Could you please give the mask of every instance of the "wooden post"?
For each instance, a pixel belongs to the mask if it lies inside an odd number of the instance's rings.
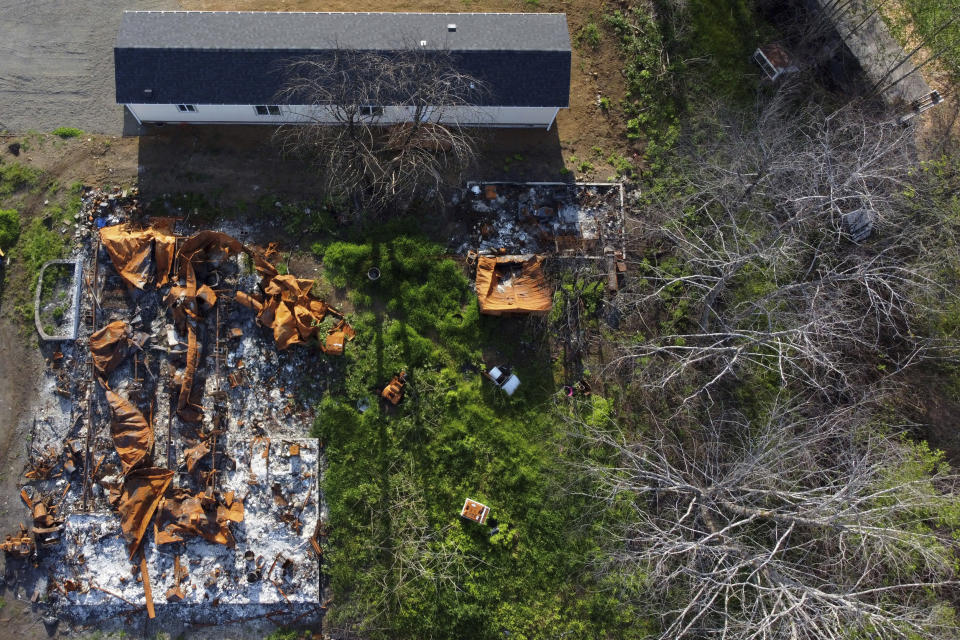
[[[92,459],[91,450],[94,426],[93,421],[93,403],[95,395],[95,387],[97,379],[94,361],[91,352],[90,357],[90,377],[87,396],[88,408],[88,420],[85,446],[84,469],[84,479],[82,491],[82,508],[87,510],[91,480],[91,465]],[[92,324],[91,333],[95,333],[97,329],[97,301],[98,271],[100,240],[98,233],[93,256],[94,266],[93,280],[90,286],[91,298],[91,312]]]

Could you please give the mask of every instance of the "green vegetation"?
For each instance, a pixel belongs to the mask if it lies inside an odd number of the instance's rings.
[[[687,112],[688,104],[695,104],[702,99],[725,99],[737,104],[752,99],[755,93],[757,72],[751,65],[750,55],[761,40],[775,39],[776,31],[759,19],[747,0],[694,0],[686,5],[667,2],[654,2],[651,6],[617,10],[605,16],[605,24],[617,36],[624,59],[627,92],[622,104],[626,118],[626,133],[628,140],[645,141],[645,157],[655,171],[662,167],[658,159],[675,144],[681,131],[680,120]],[[697,63],[686,64],[687,59]]]
[[[602,34],[599,25],[593,22],[588,22],[575,34],[575,41],[578,45],[582,46],[586,45],[593,49],[598,49],[602,39]]]
[[[84,134],[84,132],[78,128],[68,127],[59,127],[50,132],[54,135],[59,137],[63,139],[78,137]]]
[[[593,545],[574,522],[580,500],[563,489],[570,475],[555,453],[564,431],[552,417],[555,384],[536,326],[480,316],[475,297],[458,264],[442,257],[440,247],[414,236],[387,237],[367,244],[332,243],[324,251],[325,274],[336,287],[347,287],[357,311],[350,319],[358,334],[345,353],[343,388],[334,388],[320,406],[313,434],[323,440],[330,465],[325,488],[330,507],[330,541],[325,551],[338,606],[331,610],[333,628],[349,628],[370,638],[455,637],[459,638],[550,637],[565,633],[580,637],[640,637],[642,626],[613,595],[595,586],[585,564]],[[522,383],[514,397],[505,396],[481,377],[482,349],[500,352],[495,363],[514,365]],[[488,504],[499,531],[459,519],[459,511],[467,496]],[[379,389],[402,369],[409,374],[405,399],[397,408],[379,402]],[[376,265],[381,277],[371,282],[366,272]]]
[[[525,158],[522,154],[514,154],[505,157],[504,162],[503,169],[505,173],[508,172],[517,164],[524,162]]]
[[[308,640],[314,636],[310,631],[300,631],[285,629],[278,629],[264,638],[264,640]]]
[[[646,139],[646,156],[653,162],[662,151],[671,147],[679,133],[679,120],[680,106],[674,81],[675,74],[682,70],[682,65],[675,62],[665,65],[661,54],[667,44],[661,31],[653,17],[641,8],[634,8],[625,12],[618,10],[606,17],[606,23],[618,37],[625,60],[625,74],[627,82],[627,93],[622,105],[627,121],[627,137],[631,140]]]
[[[15,209],[0,209],[0,250],[7,252],[16,242],[20,234],[21,226],[19,214]]]
[[[300,203],[283,204],[278,209],[274,203],[274,207],[282,222],[285,233],[289,235],[295,235],[304,233],[315,234],[330,234],[335,228],[333,213],[337,206],[331,199],[319,205]]]
[[[47,261],[62,258],[66,248],[64,237],[59,233],[48,229],[41,218],[34,218],[24,231],[17,247],[17,254],[26,265],[29,272],[35,277],[42,265]]]
[[[616,153],[612,153],[605,159],[615,170],[618,177],[624,177],[630,179],[635,178],[635,171],[634,166],[630,159]]]
[[[38,170],[21,163],[15,162],[11,163],[0,164],[0,199],[9,196],[23,189],[37,185],[41,177],[42,173]]]
[[[690,37],[681,45],[689,58],[706,58],[707,66],[694,68],[696,82],[689,82],[687,88],[691,99],[719,95],[734,102],[742,102],[754,100],[758,70],[751,60],[751,56],[758,45],[767,40],[776,40],[776,32],[758,19],[753,9],[754,3],[747,0],[691,0],[684,18],[689,20]]]
[[[32,326],[33,310],[33,297],[36,291],[39,270],[45,262],[64,257],[66,250],[66,240],[60,232],[49,230],[41,218],[34,218],[23,231],[12,253],[16,256],[18,264],[15,286],[9,288],[14,304],[26,327]],[[52,291],[52,287],[57,273],[57,269],[49,269],[44,278],[45,289]]]

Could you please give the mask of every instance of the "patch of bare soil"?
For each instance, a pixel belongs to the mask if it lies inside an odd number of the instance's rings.
[[[73,138],[64,139],[48,134],[32,134],[16,135],[2,134],[0,138],[0,154],[4,162],[20,162],[44,171],[53,180],[57,180],[62,186],[74,181],[80,181],[86,184],[129,184],[136,180],[137,168],[137,152],[138,144],[137,139],[86,134]],[[21,210],[21,216],[31,215],[34,202],[28,202],[28,206]],[[11,153],[8,146],[17,142],[21,144],[18,156]]]
[[[376,12],[529,12],[566,13],[573,46],[571,81],[570,108],[560,112],[556,121],[557,138],[563,157],[561,163],[573,156],[582,161],[588,161],[594,168],[575,174],[580,180],[603,180],[616,173],[606,159],[613,151],[631,158],[635,150],[628,147],[624,134],[625,120],[617,104],[625,93],[622,63],[615,36],[603,27],[603,17],[613,9],[601,0],[543,0],[534,3],[515,0],[495,0],[448,2],[437,0],[395,0],[388,3],[366,0],[178,0],[184,10]],[[523,146],[524,131],[508,130],[502,135],[496,134],[488,150],[494,169],[501,168],[514,180],[541,169],[547,171],[539,179],[561,179],[560,166],[538,164],[537,158],[527,159],[535,151]],[[602,35],[597,48],[577,42],[577,35],[588,24],[598,24]],[[614,106],[606,113],[599,108],[598,99],[602,96],[610,98]],[[500,177],[485,175],[486,180]],[[569,171],[576,171],[577,167],[569,166]]]
[[[900,397],[905,414],[918,424],[915,435],[929,443],[931,448],[943,450],[949,462],[954,469],[960,468],[960,431],[957,424],[960,413],[960,399],[944,380],[944,373],[935,371],[919,371],[914,374],[914,379],[907,392]]]
[[[273,141],[274,127],[251,125],[212,126],[184,125],[180,126],[148,127],[145,135],[141,137],[138,151],[139,185],[142,199],[148,204],[159,198],[190,192],[203,194],[212,206],[222,207],[244,202],[253,202],[273,196],[306,200],[323,196],[309,167],[295,158],[283,158]],[[183,215],[204,214],[187,207]]]

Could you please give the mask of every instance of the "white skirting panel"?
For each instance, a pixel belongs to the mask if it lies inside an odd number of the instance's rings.
[[[128,104],[131,113],[141,122],[195,123],[200,124],[228,123],[265,124],[316,122],[336,124],[336,120],[325,109],[306,106],[280,106],[281,114],[274,116],[257,115],[254,105],[192,105],[196,111],[180,111],[175,104]],[[426,118],[431,121],[457,122],[463,125],[499,127],[550,127],[558,111],[558,107],[447,107],[437,110]],[[376,121],[385,124],[408,122],[412,119],[412,110],[405,108],[388,106]]]

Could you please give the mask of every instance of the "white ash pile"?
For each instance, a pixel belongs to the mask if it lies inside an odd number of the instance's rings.
[[[243,497],[245,518],[231,529],[236,541],[233,548],[199,539],[170,544],[146,546],[146,562],[157,613],[188,623],[221,621],[226,622],[239,617],[281,611],[288,615],[314,610],[321,597],[317,551],[312,540],[321,516],[315,496],[319,456],[315,439],[232,442],[228,449],[234,467],[223,475],[223,487]],[[80,622],[125,614],[142,615],[146,603],[142,576],[127,563],[128,547],[114,513],[73,514],[67,518],[60,547],[45,555],[41,565],[47,570],[49,588],[59,593],[59,611]]]
[[[24,477],[30,500],[42,505],[58,534],[17,557],[8,557],[8,573],[35,601],[48,603],[61,616],[90,623],[125,611],[144,616],[145,587],[152,583],[152,601],[168,615],[184,621],[225,620],[267,614],[275,616],[322,616],[320,567],[323,538],[322,452],[316,440],[306,439],[314,419],[313,410],[338,367],[329,336],[335,335],[340,352],[353,333],[343,316],[310,294],[310,281],[279,275],[263,256],[223,232],[197,232],[175,219],[154,220],[152,226],[130,225],[128,233],[109,235],[111,227],[142,219],[135,192],[85,190],[73,254],[84,263],[85,292],[78,341],[47,348],[48,370],[34,416],[29,464]],[[259,303],[259,313],[233,301],[240,291]],[[150,484],[132,480],[161,480],[155,496],[139,492]],[[159,541],[186,530],[183,541]],[[332,325],[324,346],[322,319]],[[140,554],[148,580],[140,575]],[[104,237],[117,241],[101,247]],[[163,514],[173,521],[157,524]]]
[[[624,237],[623,188],[619,183],[585,184],[542,183],[476,183],[468,186],[465,191],[456,193],[451,203],[470,224],[469,236],[454,240],[457,253],[464,255],[471,251],[484,255],[544,254],[562,256],[596,256],[623,251]]]

